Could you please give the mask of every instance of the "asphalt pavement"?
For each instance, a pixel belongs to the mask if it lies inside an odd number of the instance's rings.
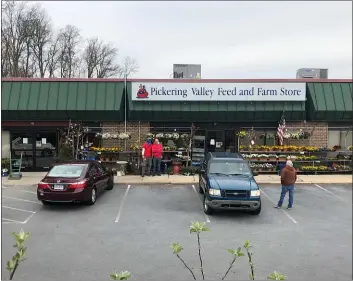
[[[201,235],[202,249],[206,280],[220,280],[228,265],[231,257],[227,249],[240,247],[245,239],[251,240],[256,279],[265,280],[267,275],[275,270],[286,274],[289,280],[312,280],[327,279],[352,280],[352,185],[301,184],[296,187],[294,201],[294,208],[289,211],[284,208],[279,210],[272,208],[279,198],[280,186],[271,184],[260,184],[262,192],[262,213],[258,216],[236,212],[217,212],[211,216],[205,216],[202,210],[201,198],[192,185],[169,185],[151,186],[135,185],[115,185],[114,189],[103,194],[93,206],[69,204],[57,204],[44,206],[36,199],[35,186],[15,186],[2,189],[2,281],[7,279],[6,262],[14,253],[12,232],[22,230],[32,232],[32,236],[28,242],[27,259],[20,266],[13,280],[86,280],[109,280],[109,275],[116,270],[129,270],[132,274],[131,280],[189,280],[193,279],[178,259],[174,256],[170,247],[170,242],[179,242],[185,247],[181,255],[194,270],[200,280],[196,235],[188,233],[191,221],[205,221],[212,230]],[[236,261],[233,272],[229,275],[228,280],[247,280],[249,271],[247,261],[244,257]]]

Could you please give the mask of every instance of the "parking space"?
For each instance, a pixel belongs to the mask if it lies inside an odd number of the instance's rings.
[[[166,279],[172,280],[189,279],[188,273],[174,256],[169,246],[171,242],[180,242],[185,248],[182,255],[197,271],[198,260],[195,236],[188,233],[190,221],[207,221],[211,231],[202,235],[202,243],[205,256],[205,271],[207,279],[219,279],[229,263],[227,249],[239,247],[245,239],[252,241],[257,275],[257,279],[265,279],[267,274],[275,270],[286,273],[289,279],[316,279],[331,277],[345,280],[351,278],[352,250],[352,187],[347,185],[298,185],[295,190],[294,207],[291,211],[273,209],[280,193],[280,186],[261,184],[263,209],[259,216],[236,212],[218,212],[208,217],[202,212],[201,197],[192,186],[160,186],[116,185],[114,189],[106,192],[99,198],[94,206],[84,206],[72,204],[59,204],[44,206],[32,202],[36,202],[35,188],[16,190],[9,188],[3,191],[3,205],[10,207],[2,209],[3,215],[18,221],[25,221],[28,216],[33,215],[25,224],[3,223],[2,239],[4,261],[13,254],[10,232],[22,229],[33,233],[28,245],[28,258],[20,268],[17,278],[29,280],[41,279],[52,280],[70,279],[81,280],[93,280],[109,278],[109,273],[115,270],[130,270],[133,274],[133,279],[155,280]],[[229,278],[243,279],[249,276],[245,258],[236,262],[236,274]],[[9,208],[14,208],[34,212],[23,215],[21,211]]]
[[[13,187],[2,188],[2,223],[5,224],[17,223],[20,224],[26,224],[36,213],[40,209],[41,205],[37,200],[36,194],[34,186],[13,186]]]

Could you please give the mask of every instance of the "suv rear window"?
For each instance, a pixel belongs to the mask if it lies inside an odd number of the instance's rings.
[[[214,161],[210,163],[208,173],[211,174],[218,174],[237,175],[252,175],[251,170],[247,162],[243,161]]]
[[[51,169],[47,175],[49,177],[62,177],[73,178],[80,177],[83,173],[87,165],[79,164],[70,164],[66,165],[59,165],[55,166]]]

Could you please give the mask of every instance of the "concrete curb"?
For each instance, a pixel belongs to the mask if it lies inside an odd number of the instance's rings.
[[[115,184],[127,184],[134,185],[132,184],[139,185],[161,185],[165,184],[174,185],[195,185],[195,187],[198,183],[198,181],[192,182],[180,182],[166,181],[156,182],[136,181],[115,181]],[[352,184],[352,182],[317,182],[307,181],[305,182],[297,182],[296,185],[311,184]],[[280,182],[276,181],[270,181],[268,182],[256,182],[259,184],[273,184],[280,185]]]
[[[184,183],[178,182],[167,181],[163,182],[142,182],[144,181],[136,182],[132,181],[128,182],[121,181],[116,181],[113,183],[117,184],[136,185],[145,185],[143,186],[152,185],[156,186],[165,185],[179,185],[177,186],[186,185],[193,185],[197,186],[199,182],[182,182]],[[311,184],[309,185],[318,184],[338,184],[336,185],[343,184],[348,184],[352,185],[352,183],[350,182],[335,182],[337,183],[331,182],[313,182],[307,181],[309,182],[297,182],[296,185],[300,185]],[[26,187],[31,187],[36,185],[22,185],[24,184],[19,185],[13,184],[15,185],[2,185],[3,188],[10,188],[17,187],[21,188]],[[277,186],[281,184],[280,183],[276,181],[277,182],[258,182],[259,185],[264,184],[272,184]]]

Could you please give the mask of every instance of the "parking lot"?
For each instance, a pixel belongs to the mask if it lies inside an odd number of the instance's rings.
[[[181,255],[195,270],[200,280],[196,236],[189,233],[190,221],[207,221],[211,231],[203,234],[201,239],[206,279],[220,280],[230,262],[230,255],[226,249],[240,247],[245,239],[251,240],[253,247],[256,279],[266,279],[267,275],[275,270],[285,273],[288,279],[311,280],[327,279],[352,280],[352,187],[348,185],[296,185],[294,201],[294,208],[288,212],[285,208],[280,210],[272,208],[279,198],[280,186],[261,184],[263,209],[259,216],[235,212],[220,212],[208,217],[204,215],[196,185],[160,186],[116,185],[112,191],[108,191],[98,198],[95,206],[86,206],[70,204],[59,204],[44,206],[36,199],[35,187],[10,187],[2,189],[2,259],[3,279],[7,278],[6,261],[14,255],[13,240],[9,232],[23,230],[33,233],[28,243],[27,260],[20,266],[14,280],[109,280],[109,274],[117,270],[129,270],[132,274],[132,280],[187,280],[192,278],[170,249],[170,242],[179,242],[185,247]],[[248,278],[247,259],[244,257],[236,261],[233,272],[228,276],[228,280],[243,280]]]

